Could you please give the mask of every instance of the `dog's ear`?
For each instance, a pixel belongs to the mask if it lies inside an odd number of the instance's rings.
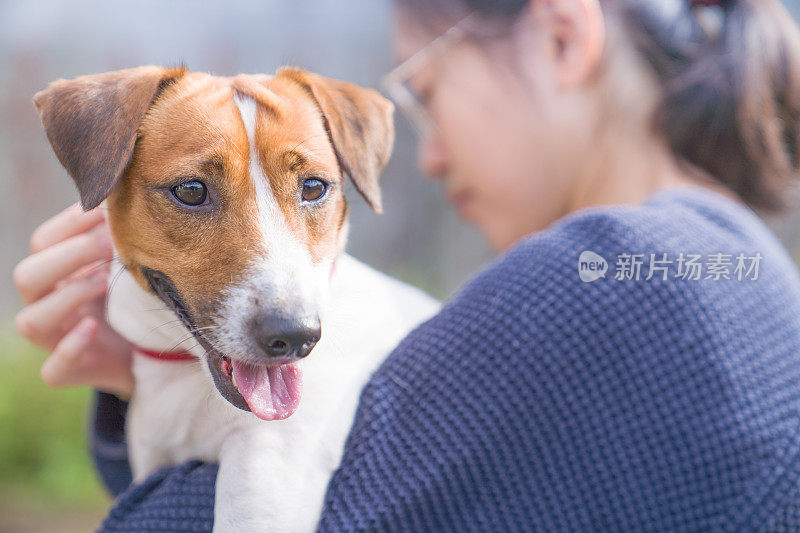
[[[185,69],[168,69],[152,66],[79,77],[71,80],[57,80],[35,95],[33,101],[41,116],[48,140],[59,160],[73,179],[79,192],[83,209],[88,210],[97,206],[109,195],[124,173],[133,155],[140,123],[160,91],[185,73]]]
[[[352,84],[327,78],[298,69],[285,67],[278,71],[277,75],[291,79],[303,87],[314,98],[321,112],[342,171],[348,175],[359,192],[376,212],[382,212],[381,194],[378,182],[380,173],[391,155],[394,137],[393,115],[394,105],[375,91]]]

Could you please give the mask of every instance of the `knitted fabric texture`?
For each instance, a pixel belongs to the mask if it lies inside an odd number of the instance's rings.
[[[772,234],[751,211],[719,195],[693,186],[656,193],[641,206],[594,208],[577,212],[521,242],[467,283],[437,315],[416,329],[398,346],[365,387],[340,467],[330,482],[319,531],[533,531],[800,530],[800,280],[795,266]],[[163,473],[122,495],[104,527],[111,531],[143,531],[159,523],[161,531],[209,529],[216,468],[209,465],[186,465]],[[704,269],[700,280],[678,278],[674,263],[668,273],[649,269],[650,254],[675,260],[681,255],[700,254],[706,263],[719,253],[732,261],[729,279]],[[605,277],[586,283],[579,278],[578,259],[587,250],[609,262]],[[624,254],[645,254],[639,279],[615,280],[615,265]],[[761,255],[758,274],[738,280],[733,271],[738,254]]]
[[[213,524],[214,498],[217,466],[192,461],[173,468],[163,469],[153,474],[140,484],[132,486],[120,496],[99,531],[118,532],[162,533],[173,532],[206,532],[211,530]]]

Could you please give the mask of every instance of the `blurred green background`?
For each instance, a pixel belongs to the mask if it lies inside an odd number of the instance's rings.
[[[110,500],[98,483],[86,451],[85,431],[87,403],[90,391],[84,388],[57,391],[47,388],[39,378],[39,368],[45,354],[19,337],[7,324],[0,329],[0,344],[3,348],[0,358],[0,461],[0,531],[80,531],[96,527]]]
[[[0,531],[88,531],[98,525],[110,502],[97,480],[86,452],[85,424],[89,390],[81,389],[53,391],[42,385],[37,372],[46,355],[18,337],[12,326],[13,317],[22,305],[11,283],[12,268],[27,252],[29,234],[37,224],[78,199],[71,183],[50,151],[30,97],[54,79],[148,64],[174,65],[183,62],[192,70],[228,75],[244,72],[270,72],[287,63],[375,88],[393,63],[390,48],[391,8],[388,0],[141,0],[134,2],[111,0],[0,0],[0,190],[0,327]],[[383,178],[385,214],[379,218],[353,197],[350,251],[368,263],[444,297],[490,257],[481,240],[443,205],[437,185],[421,179],[416,168],[414,138],[405,120],[398,114],[395,152]],[[796,213],[770,223],[796,258],[800,257],[800,216]],[[800,0],[787,0],[788,7],[797,15]]]

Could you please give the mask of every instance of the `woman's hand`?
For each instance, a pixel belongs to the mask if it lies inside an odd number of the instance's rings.
[[[131,345],[110,327],[105,318],[106,296],[112,248],[110,234],[100,208],[86,213],[76,203],[45,222],[34,231],[30,243],[30,255],[21,261],[14,270],[14,281],[26,305],[17,316],[15,324],[21,335],[52,353],[40,369],[43,382],[52,387],[87,385],[114,394],[123,399],[129,399],[133,390],[134,380],[131,368]]]

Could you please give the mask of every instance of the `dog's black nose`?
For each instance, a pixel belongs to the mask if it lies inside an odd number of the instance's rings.
[[[269,358],[282,359],[300,359],[305,357],[310,353],[321,337],[321,325],[317,315],[300,318],[295,318],[282,315],[266,314],[259,317],[253,321],[253,335],[257,343]]]

